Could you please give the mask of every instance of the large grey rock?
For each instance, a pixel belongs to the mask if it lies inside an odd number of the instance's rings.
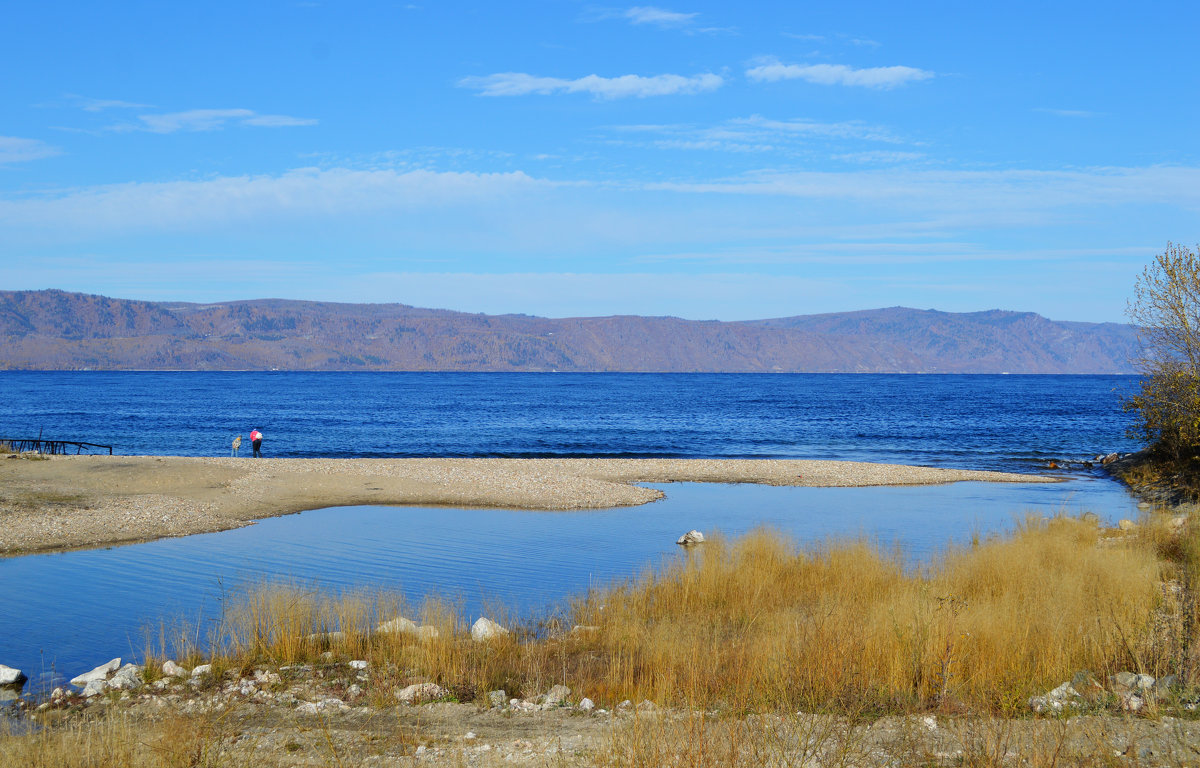
[[[143,684],[142,667],[132,664],[126,664],[114,673],[107,681],[108,687],[118,689],[130,689],[139,687]]]
[[[587,712],[591,712],[595,707],[594,702],[589,698],[585,697],[579,702],[578,708],[582,711]]]
[[[683,546],[689,546],[705,542],[704,541],[704,535],[698,530],[691,530],[680,537],[676,543]]]
[[[507,691],[500,689],[488,692],[487,697],[490,706],[497,707],[503,707],[508,701]]]
[[[395,691],[395,698],[402,703],[412,704],[422,701],[430,701],[443,698],[448,695],[448,691],[434,683],[417,683]]]
[[[113,659],[106,663],[76,677],[69,680],[72,685],[83,687],[86,686],[89,682],[106,680],[111,673],[116,671],[121,666],[121,657]]]
[[[21,670],[0,664],[0,687],[10,687],[20,689],[27,680],[27,676],[23,674]]]
[[[509,631],[497,623],[487,618],[481,617],[472,625],[471,632],[472,639],[477,642],[483,642],[506,635],[510,634]]]
[[[547,708],[551,708],[561,706],[571,694],[571,689],[564,685],[555,685],[545,695],[541,705]]]
[[[190,676],[193,678],[197,678],[206,675],[210,675],[212,672],[212,667],[210,663],[196,666],[192,671]]]
[[[87,682],[84,686],[82,693],[83,698],[90,698],[102,694],[108,687],[107,681],[100,679],[94,679]]]

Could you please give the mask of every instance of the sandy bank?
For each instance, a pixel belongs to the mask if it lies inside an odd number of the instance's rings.
[[[228,529],[245,525],[256,519],[317,508],[350,505],[435,505],[560,510],[639,505],[662,497],[658,491],[630,485],[639,482],[737,482],[800,486],[856,486],[937,484],[967,480],[999,482],[1052,482],[1050,478],[1004,473],[834,461],[633,459],[278,459],[94,456],[58,456],[42,460],[12,457],[0,460],[0,556],[122,543]]]

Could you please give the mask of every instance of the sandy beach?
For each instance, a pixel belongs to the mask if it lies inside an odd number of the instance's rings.
[[[0,556],[117,544],[235,528],[258,519],[323,507],[354,505],[434,505],[555,510],[590,509],[643,504],[661,498],[661,492],[632,484],[686,481],[832,487],[938,484],[960,481],[1019,482],[1053,482],[1051,478],[1005,473],[835,461],[769,460],[590,459],[268,459],[129,456],[57,456],[41,459],[14,455],[0,461]]]

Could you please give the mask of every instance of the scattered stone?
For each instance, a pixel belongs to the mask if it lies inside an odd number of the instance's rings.
[[[303,714],[319,714],[330,711],[344,711],[350,708],[340,699],[332,697],[328,697],[316,702],[305,702],[296,707],[297,712]]]
[[[653,712],[656,710],[656,706],[648,700],[644,700],[636,706],[636,710],[640,712]]]
[[[66,697],[67,693],[64,689],[60,687],[55,687],[52,691],[50,695],[50,700],[56,702],[61,700]]]
[[[617,705],[617,709],[627,709],[632,707],[632,702],[628,699],[621,702]]]
[[[168,677],[185,677],[189,675],[189,671],[172,660],[168,660],[162,664],[162,673]]]
[[[1149,690],[1155,685],[1155,678],[1149,675],[1132,673],[1127,671],[1123,671],[1110,676],[1109,680],[1114,691],[1118,693],[1133,692],[1140,692]]]
[[[595,705],[590,698],[585,697],[579,702],[578,709],[585,712],[590,712],[594,709]]]
[[[1135,528],[1135,524],[1132,520],[1126,519],[1121,519],[1118,523],[1118,528],[1123,531],[1130,531]]]
[[[508,699],[507,693],[502,689],[501,689],[488,692],[487,697],[490,706],[497,707],[502,707],[507,703]]]
[[[1145,704],[1144,698],[1138,694],[1130,692],[1123,692],[1119,694],[1120,708],[1124,711],[1134,713],[1141,711]]]
[[[107,683],[109,687],[117,689],[131,689],[140,687],[143,683],[142,667],[131,663],[123,666],[108,679]]]
[[[705,539],[702,533],[698,530],[691,530],[680,537],[677,541],[677,545],[688,546],[703,543]]]
[[[1061,712],[1066,706],[1079,707],[1082,703],[1080,695],[1072,686],[1071,682],[1066,682],[1044,695],[1031,697],[1028,703],[1031,710],[1035,713],[1041,714],[1050,712],[1055,713]]]
[[[204,675],[210,675],[212,672],[211,664],[202,664],[204,665],[199,665],[192,670],[191,675],[192,678],[197,678]]]
[[[473,740],[476,738],[476,734],[471,731],[469,731],[465,734],[464,739],[469,740]]]
[[[23,674],[21,670],[0,664],[0,687],[22,688],[27,680],[27,676]]]
[[[119,657],[113,659],[106,663],[76,677],[69,680],[72,685],[83,687],[86,686],[89,682],[106,680],[109,674],[117,670],[121,664],[121,660]]]
[[[366,670],[369,666],[369,662],[365,660],[352,660],[348,662],[348,666],[356,670]]]
[[[546,693],[542,702],[542,706],[546,708],[551,708],[561,706],[571,694],[571,689],[564,685],[555,685]]]
[[[1081,670],[1076,672],[1071,681],[1071,687],[1082,697],[1089,700],[1093,700],[1105,694],[1105,688],[1095,676],[1088,670]]]
[[[936,731],[938,727],[936,716],[932,715],[929,715],[922,718],[922,725],[929,731]]]
[[[447,690],[433,683],[418,683],[396,690],[394,694],[396,699],[402,703],[411,704],[423,701],[430,701],[445,698],[448,694]]]
[[[596,632],[600,629],[598,626],[590,625],[575,625],[571,631],[574,634],[579,634]]]
[[[481,617],[472,625],[471,632],[472,639],[477,642],[483,642],[509,634],[509,631],[497,623],[487,618]]]

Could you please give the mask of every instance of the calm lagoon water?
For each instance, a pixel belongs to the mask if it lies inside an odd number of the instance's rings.
[[[965,483],[927,487],[871,488],[785,488],[748,485],[662,484],[666,499],[646,506],[582,512],[544,512],[407,507],[349,507],[317,510],[263,521],[242,529],[100,550],[29,556],[0,560],[0,622],[9,629],[0,638],[0,659],[27,672],[34,690],[45,689],[114,656],[139,657],[148,633],[156,638],[160,619],[181,618],[207,629],[219,618],[223,597],[265,580],[291,580],[332,590],[372,586],[402,593],[414,606],[431,593],[458,601],[463,616],[471,621],[489,606],[502,605],[521,616],[566,606],[569,597],[632,575],[679,554],[673,540],[690,528],[735,535],[765,524],[814,545],[828,537],[866,536],[889,548],[898,545],[914,565],[952,542],[966,542],[972,534],[1005,531],[1027,513],[1094,511],[1110,521],[1136,514],[1135,502],[1115,483],[1089,477],[1054,485]]]
[[[1119,399],[1137,380],[1111,376],[921,376],[625,374],[160,373],[0,372],[0,437],[38,436],[115,445],[116,454],[225,455],[232,436],[260,426],[269,456],[589,456],[826,458],[1037,472],[1051,459],[1078,462],[1100,453],[1134,450]],[[0,662],[26,670],[35,692],[118,655],[135,659],[163,620],[183,619],[206,629],[220,616],[223,597],[262,580],[290,579],[334,590],[365,587],[400,591],[415,605],[432,592],[456,600],[468,620],[495,603],[525,615],[564,606],[570,595],[629,576],[677,555],[674,539],[689,528],[737,534],[761,525],[776,527],[803,543],[859,534],[900,549],[916,564],[949,543],[1006,530],[1024,514],[1091,511],[1110,521],[1135,515],[1135,504],[1121,486],[1096,471],[1072,464],[1063,483],[1038,485],[965,483],[934,487],[827,489],[685,484],[661,486],[668,498],[643,507],[570,513],[404,507],[346,507],[272,519],[238,530],[115,548],[0,560]]]

